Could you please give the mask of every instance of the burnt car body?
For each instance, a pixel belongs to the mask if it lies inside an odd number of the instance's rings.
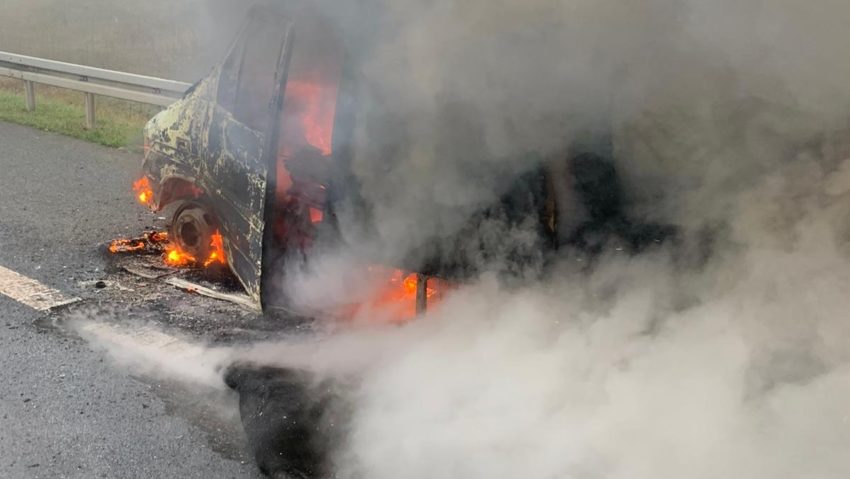
[[[151,120],[145,130],[146,153],[142,169],[153,191],[152,206],[156,211],[177,204],[171,228],[174,237],[194,254],[202,254],[212,230],[220,230],[228,263],[250,296],[266,309],[277,306],[265,292],[274,285],[274,270],[280,268],[281,258],[308,251],[318,238],[337,238],[335,210],[339,202],[358,202],[357,185],[349,171],[352,133],[357,101],[354,71],[358,58],[350,52],[358,42],[342,33],[309,2],[289,1],[284,6],[253,8],[247,22],[222,63],[181,99]],[[630,226],[620,211],[618,188],[604,155],[583,153],[573,181],[589,191],[583,196],[608,207],[585,208],[590,214],[585,226],[567,234],[558,230],[558,204],[555,183],[564,179],[542,164],[513,179],[500,194],[501,200],[476,212],[456,235],[419,246],[393,267],[418,273],[417,308],[424,307],[428,277],[462,280],[477,273],[482,259],[487,260],[489,251],[495,251],[513,265],[541,264],[564,243],[587,248],[588,237],[613,228],[627,237]],[[469,239],[483,221],[497,217],[505,227],[534,217],[535,240],[522,251]],[[668,232],[649,229],[650,242]],[[636,239],[635,248],[647,239]]]
[[[266,225],[270,212],[266,205],[275,203],[277,148],[289,64],[292,54],[293,22],[276,10],[256,7],[224,60],[207,76],[190,89],[183,98],[153,118],[145,128],[146,152],[142,169],[154,192],[152,206],[156,211],[177,202],[195,206],[209,213],[222,235],[229,265],[251,297],[260,302]],[[204,230],[209,226],[187,221],[189,229]],[[205,242],[186,241],[202,249]],[[175,214],[174,223],[180,220],[180,207]]]

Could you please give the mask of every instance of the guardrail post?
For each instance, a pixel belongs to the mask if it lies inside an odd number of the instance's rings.
[[[24,81],[26,96],[26,105],[27,111],[31,112],[35,110],[36,106],[35,99],[35,93],[34,82],[26,80]]]
[[[85,96],[86,123],[86,129],[94,129],[96,124],[95,97],[95,95],[91,93],[86,93]]]

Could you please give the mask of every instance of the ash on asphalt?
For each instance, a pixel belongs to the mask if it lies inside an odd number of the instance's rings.
[[[177,277],[222,293],[247,296],[236,278],[227,268],[181,269],[164,268],[161,257],[154,255],[113,255],[104,246],[101,251],[106,262],[106,276],[89,289],[91,300],[83,303],[92,306],[105,306],[106,320],[119,321],[123,318],[157,322],[168,328],[174,328],[209,342],[224,343],[266,340],[281,335],[289,336],[310,332],[314,323],[311,318],[292,316],[280,313],[263,314],[236,304],[181,290],[164,282],[171,277]],[[161,271],[162,276],[158,278],[147,278],[128,272],[128,270],[139,270]]]

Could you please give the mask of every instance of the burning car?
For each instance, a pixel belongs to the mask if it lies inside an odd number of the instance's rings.
[[[344,244],[339,214],[345,205],[356,211],[364,201],[352,168],[353,133],[358,111],[357,64],[364,53],[354,54],[358,41],[338,29],[310,3],[293,0],[280,7],[256,7],[222,63],[187,92],[185,97],[154,117],[145,128],[144,176],[134,186],[139,201],[155,210],[172,210],[169,232],[152,238],[167,241],[166,260],[175,264],[187,261],[198,265],[227,264],[252,299],[266,310],[288,307],[286,294],[281,294],[280,275],[291,262],[302,264],[327,245]],[[592,253],[600,251],[609,237],[616,237],[627,251],[636,251],[671,234],[669,227],[634,224],[626,218],[617,176],[604,133],[593,147],[577,147],[560,158],[526,162],[534,166],[508,176],[494,196],[499,199],[470,213],[453,235],[426,239],[391,261],[376,257],[367,273],[385,274],[389,287],[377,300],[405,304],[402,315],[419,314],[450,285],[479,275],[483,266],[497,264],[508,277],[525,277],[528,270],[541,271],[564,246]],[[279,471],[310,478],[323,469],[333,428],[313,427],[334,397],[311,403],[310,379],[301,372],[234,365],[226,375],[228,386],[240,393],[242,417],[260,468],[269,475]],[[523,241],[515,241],[504,232],[522,229]],[[116,246],[127,249],[146,247],[131,241]],[[583,210],[581,217],[564,218],[578,209]],[[368,211],[360,219],[370,222]]]
[[[358,203],[358,190],[350,172],[352,131],[357,109],[356,66],[358,58],[349,48],[357,42],[339,30],[309,2],[291,2],[279,7],[256,7],[222,63],[189,90],[183,98],[153,118],[145,129],[144,177],[135,185],[139,201],[158,211],[168,207],[173,212],[169,237],[175,246],[173,262],[187,257],[199,263],[226,262],[250,296],[265,309],[281,306],[281,294],[269,294],[282,260],[307,257],[318,242],[339,241],[337,211],[341,202]],[[458,281],[475,273],[476,261],[503,245],[476,245],[475,262],[461,245],[482,220],[496,216],[508,225],[534,218],[534,238],[531,249],[499,251],[513,263],[541,262],[564,243],[583,245],[589,237],[600,232],[598,227],[581,228],[577,234],[559,231],[557,183],[566,179],[543,165],[506,184],[500,201],[469,218],[469,226],[451,239],[411,251],[399,264],[388,265],[392,282],[416,311],[422,311],[442,280]],[[588,225],[613,224],[609,219],[620,216],[615,180],[602,156],[584,154],[573,174],[592,200],[596,191],[603,208],[591,208]]]

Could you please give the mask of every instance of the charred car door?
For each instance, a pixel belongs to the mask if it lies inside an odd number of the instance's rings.
[[[282,105],[282,95],[291,47],[292,23],[278,12],[265,8],[254,8],[246,24],[220,68],[217,97],[212,110],[208,134],[206,166],[209,183],[214,189],[208,192],[219,222],[231,268],[254,300],[260,301],[267,190],[270,172],[268,155],[275,150],[277,139],[277,117]]]

